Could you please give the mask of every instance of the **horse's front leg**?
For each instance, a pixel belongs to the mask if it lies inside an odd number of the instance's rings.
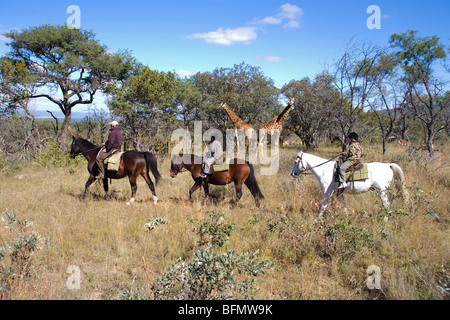
[[[328,205],[328,202],[334,191],[334,189],[331,184],[324,192],[324,195],[322,200],[321,207],[319,212],[318,219],[321,219],[323,216],[325,212]]]
[[[189,199],[192,203],[192,193],[196,191],[199,187],[200,189],[201,184],[199,184],[196,182],[191,188],[189,191]]]
[[[85,185],[85,189],[83,194],[82,195],[82,199],[85,199],[87,195],[88,191],[89,188],[92,183],[96,180],[94,176],[91,174],[87,181]]]

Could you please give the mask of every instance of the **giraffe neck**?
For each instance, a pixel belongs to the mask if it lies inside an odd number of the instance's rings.
[[[223,106],[227,112],[230,118],[235,125],[240,124],[238,123],[243,122],[241,118],[240,118],[230,109],[229,108],[226,104],[223,104]]]
[[[277,118],[276,122],[283,124],[289,114],[291,110],[292,106],[290,103],[280,114]]]

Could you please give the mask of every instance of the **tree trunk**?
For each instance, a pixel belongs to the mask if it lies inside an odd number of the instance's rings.
[[[58,139],[59,144],[62,146],[64,145],[68,138],[68,128],[70,124],[71,118],[71,109],[69,108],[67,109],[66,109],[64,121],[63,120],[62,126]]]

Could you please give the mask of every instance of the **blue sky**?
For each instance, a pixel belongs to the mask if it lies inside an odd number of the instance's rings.
[[[218,67],[230,67],[241,62],[260,67],[266,76],[274,80],[276,86],[281,87],[293,79],[313,77],[338,58],[345,45],[353,37],[360,43],[369,42],[382,46],[387,46],[390,34],[404,32],[411,29],[418,30],[420,36],[438,36],[446,46],[450,44],[450,34],[448,24],[450,13],[450,0],[411,1],[395,0],[300,1],[292,0],[274,1],[234,0],[150,0],[146,1],[130,0],[126,1],[42,0],[22,0],[18,1],[1,1],[0,6],[0,34],[12,30],[19,30],[44,24],[65,24],[71,13],[66,13],[69,5],[77,5],[81,12],[81,28],[93,31],[99,41],[113,51],[128,49],[140,61],[153,69],[161,71],[175,71],[181,74],[210,71]],[[369,5],[377,5],[381,12],[381,29],[368,29],[366,23],[371,14],[366,12]],[[5,37],[0,36],[0,55],[4,55],[8,50]]]

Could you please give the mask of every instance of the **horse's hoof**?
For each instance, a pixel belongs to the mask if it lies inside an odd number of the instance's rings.
[[[157,206],[158,198],[155,196],[153,196],[155,206],[156,204]]]
[[[135,199],[133,198],[131,198],[130,201],[129,201],[125,204],[129,206],[133,203],[134,203]]]

